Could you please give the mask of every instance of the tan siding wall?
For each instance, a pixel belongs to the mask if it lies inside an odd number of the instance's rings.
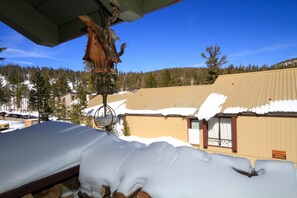
[[[297,164],[297,118],[279,117],[258,117],[240,116],[237,120],[238,146],[238,154],[240,155],[268,159],[272,159],[272,150],[279,150],[286,151],[288,161],[293,161]]]
[[[152,138],[164,136],[170,136],[186,142],[188,142],[187,127],[187,122],[186,118],[176,117],[169,117],[141,116],[127,116],[126,118],[128,124],[130,128],[131,135],[136,136],[147,138]]]

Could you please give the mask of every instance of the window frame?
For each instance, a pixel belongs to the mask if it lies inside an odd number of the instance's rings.
[[[209,124],[205,119],[202,120],[202,124],[203,138],[203,147],[204,149],[208,149],[208,146],[217,147],[221,148],[232,149],[233,154],[234,153],[237,153],[238,150],[237,145],[237,115],[230,115],[226,116],[222,115],[224,116],[217,116],[214,118],[231,118],[231,136],[232,140],[231,147],[227,147],[217,146],[209,145],[208,142],[209,136],[208,132]]]
[[[213,131],[219,134],[216,135],[219,137],[210,137],[210,128],[208,128],[208,145],[218,147],[228,148],[232,148],[232,130],[232,121],[231,117],[214,117],[210,119],[215,119],[213,127],[215,127],[215,124],[218,124],[217,129],[219,131]],[[222,129],[223,128],[222,125],[224,122],[223,123],[221,119],[228,119],[228,122],[226,123],[230,124],[230,131],[226,132],[231,136],[229,139],[222,138],[223,134]],[[219,144],[217,145],[210,144],[210,140],[213,140],[213,142],[217,142]],[[230,143],[230,146],[221,145],[225,143],[223,142],[227,142],[226,144]],[[210,121],[209,119],[208,124]],[[214,130],[216,130],[215,128]]]

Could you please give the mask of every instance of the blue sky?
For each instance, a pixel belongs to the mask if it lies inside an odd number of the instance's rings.
[[[215,45],[221,46],[222,54],[226,54],[229,60],[227,64],[242,65],[254,64],[260,66],[264,64],[270,65],[284,60],[297,57],[297,0],[211,0],[185,0],[174,5],[146,15],[139,20],[130,23],[124,22],[112,28],[122,40],[117,42],[118,48],[123,42],[127,43],[126,53],[121,58],[124,63],[118,64],[119,71],[141,71],[146,72],[165,68],[180,67],[205,67],[205,61],[200,55],[208,46]],[[1,22],[0,23],[0,46],[9,48],[0,56],[8,58],[0,64],[14,63],[24,66],[46,66],[56,68],[62,67],[77,70],[83,70],[83,58],[87,37],[84,36],[52,48],[40,46],[27,39]]]

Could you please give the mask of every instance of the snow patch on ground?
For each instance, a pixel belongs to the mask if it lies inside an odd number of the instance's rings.
[[[8,83],[5,77],[1,75],[0,76],[0,80],[2,83],[2,85],[3,87],[7,85]]]
[[[29,80],[26,80],[22,83],[25,85],[27,85],[28,89],[31,90],[33,89],[33,84],[31,84]]]
[[[211,93],[204,102],[201,106],[199,110],[198,109],[198,114],[196,115],[200,121],[201,120],[205,119],[208,120],[214,116],[221,111],[222,107],[222,103],[223,105],[227,98],[227,97],[221,94],[215,93]]]
[[[9,129],[3,130],[0,132],[3,133],[10,132],[15,130],[25,128],[25,122],[23,121],[12,121],[4,120],[0,120],[0,124],[4,123],[8,123],[9,125]]]

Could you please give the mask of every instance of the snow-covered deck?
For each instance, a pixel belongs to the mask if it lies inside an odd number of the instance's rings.
[[[250,161],[246,159],[208,153],[186,146],[175,147],[165,142],[158,142],[147,145],[136,141],[129,142],[103,132],[83,126],[59,122],[48,122],[32,127],[0,135],[0,196],[9,191],[36,181],[62,172],[67,170],[71,170],[79,165],[79,178],[81,185],[80,191],[94,197],[101,197],[101,186],[108,186],[112,193],[117,192],[128,196],[138,190],[144,191],[154,198],[188,198],[195,197],[262,198],[266,197],[273,198],[285,197],[287,198],[297,198],[297,174],[293,163],[277,161],[265,161],[259,160],[255,162],[255,169],[259,174],[258,176],[248,177],[235,171],[234,168],[245,172],[251,172]]]
[[[94,129],[82,126],[59,122],[45,122],[45,123],[27,128],[7,133],[0,134],[0,194],[2,193],[29,183],[68,169],[79,165],[81,161],[81,153],[91,145],[100,140],[107,133],[100,132]]]

